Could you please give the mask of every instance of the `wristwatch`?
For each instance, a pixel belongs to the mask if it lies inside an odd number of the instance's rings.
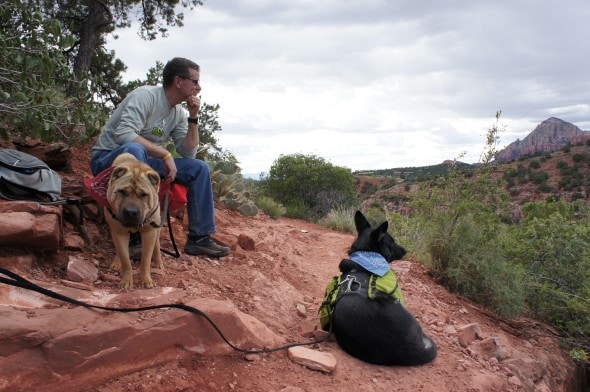
[[[188,117],[188,122],[191,123],[198,124],[198,118]]]

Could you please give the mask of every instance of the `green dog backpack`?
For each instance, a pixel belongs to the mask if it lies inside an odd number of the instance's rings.
[[[43,202],[55,202],[60,200],[61,192],[61,177],[54,171],[43,161],[31,155],[18,150],[8,149],[0,149],[0,197],[9,200],[21,200]]]
[[[343,280],[341,275],[335,276],[329,281],[325,291],[324,299],[319,310],[320,324],[323,329],[330,323],[333,310],[340,296],[352,293],[351,288],[351,284],[358,284],[359,288],[356,293],[367,295],[369,299],[374,300],[379,297],[386,296],[398,299],[402,305],[405,305],[404,299],[395,274],[391,269],[385,275],[381,276],[364,272],[357,272],[349,273]]]

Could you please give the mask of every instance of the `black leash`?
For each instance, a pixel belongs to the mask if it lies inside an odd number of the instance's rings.
[[[169,232],[170,239],[173,246],[174,252],[164,249],[160,249],[163,253],[167,254],[176,258],[180,258],[180,253],[177,246],[174,238],[169,210],[169,198],[170,190],[167,190],[165,194],[164,209],[162,221],[166,220]]]
[[[165,249],[161,249],[162,252],[167,254],[176,258],[180,258],[180,253],[178,249],[177,245],[175,241],[172,228],[171,219],[169,214],[168,213],[166,217],[167,219],[167,223],[169,231],[169,235],[174,251],[174,252]]]
[[[4,275],[10,278],[0,277],[0,283],[22,288],[40,293],[46,296],[72,304],[85,307],[110,311],[127,313],[167,308],[174,308],[186,311],[205,318],[223,340],[227,344],[233,349],[240,352],[248,354],[255,354],[270,353],[294,347],[321,343],[327,340],[331,333],[331,327],[326,336],[321,339],[305,343],[293,343],[269,349],[254,349],[250,350],[240,348],[234,345],[224,336],[222,332],[217,326],[205,313],[194,307],[183,304],[170,304],[154,305],[136,308],[115,308],[89,304],[69,297],[44,288],[33,283],[13,272],[0,267],[0,275]]]

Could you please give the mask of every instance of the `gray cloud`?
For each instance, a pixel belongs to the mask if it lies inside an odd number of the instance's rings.
[[[500,0],[492,2],[439,1],[401,2],[386,0],[327,0],[323,1],[227,0],[222,2],[210,1],[186,15],[185,28],[172,30],[169,38],[141,44],[133,30],[122,31],[120,40],[108,44],[129,67],[128,79],[142,78],[156,60],[164,62],[175,56],[191,57],[202,66],[203,98],[207,103],[219,103],[223,146],[236,154],[245,172],[267,171],[278,155],[296,152],[313,153],[354,170],[440,163],[467,150],[466,160],[478,161],[484,144],[486,131],[494,124],[496,110],[503,110],[502,121],[508,130],[501,135],[503,144],[522,138],[544,119],[555,116],[586,129],[590,128],[590,81],[585,77],[588,69],[590,3],[580,0],[559,3],[547,0]]]

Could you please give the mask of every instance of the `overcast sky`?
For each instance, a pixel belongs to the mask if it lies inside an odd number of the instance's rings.
[[[486,131],[494,125],[496,111],[501,110],[501,147],[527,135],[540,123],[550,117],[556,117],[590,131],[590,0],[497,0],[493,1],[427,0],[205,0],[204,6],[185,12],[185,27],[170,30],[169,37],[145,43],[138,38],[136,29],[118,30],[120,39],[109,41],[109,47],[129,67],[124,80],[145,79],[148,68],[177,56],[190,58],[201,66],[202,101],[220,105],[219,116],[223,130],[217,134],[219,144],[237,157],[244,174],[267,172],[278,156],[299,153],[316,155],[335,165],[359,170],[431,165],[466,154],[460,160],[471,163],[478,162],[484,147]]]

